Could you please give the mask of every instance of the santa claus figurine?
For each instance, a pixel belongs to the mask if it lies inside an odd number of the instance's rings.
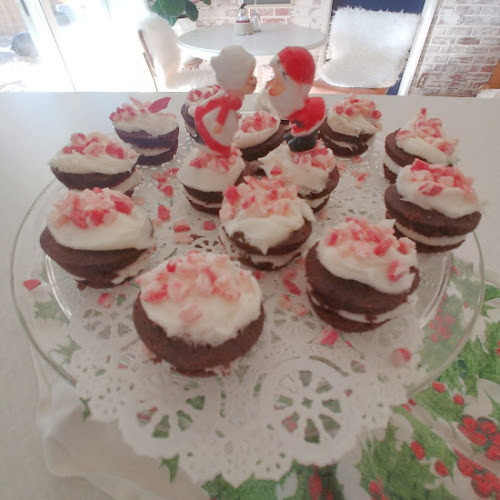
[[[210,62],[215,71],[216,79],[222,90],[196,107],[194,118],[198,134],[195,140],[198,144],[203,145],[215,153],[229,156],[234,134],[238,129],[239,111],[242,105],[244,96],[253,93],[256,87],[257,80],[253,74],[256,64],[255,57],[248,53],[243,47],[234,45],[224,48],[218,56],[212,57]]]
[[[270,65],[274,71],[274,78],[266,84],[270,104],[279,113],[281,120],[289,120],[291,126],[290,131],[286,138],[291,151],[304,151],[314,148],[317,140],[319,128],[326,116],[326,106],[322,97],[308,97],[315,75],[315,64],[312,56],[307,50],[301,47],[286,47],[272,59]]]

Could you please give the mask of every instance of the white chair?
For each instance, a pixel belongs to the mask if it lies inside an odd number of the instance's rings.
[[[413,41],[420,16],[415,14],[398,13],[351,8],[338,8],[331,22],[327,58],[327,62],[319,69],[319,78],[315,83],[315,87],[341,92],[377,93],[385,93],[387,89],[396,83],[407,59]]]
[[[209,64],[202,64],[201,60],[184,66],[181,70],[182,59],[180,50],[177,44],[177,35],[168,22],[156,14],[152,13],[139,23],[137,32],[143,49],[144,58],[150,72],[157,91],[166,91],[170,90],[183,91],[188,91],[194,88],[216,84],[214,71]]]

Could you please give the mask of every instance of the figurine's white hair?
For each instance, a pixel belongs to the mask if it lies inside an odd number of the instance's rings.
[[[240,89],[245,83],[250,73],[254,71],[256,64],[256,60],[254,56],[249,53],[241,46],[234,45],[224,48],[219,55],[211,58],[210,63],[214,69],[216,74],[216,79],[220,86],[226,90],[233,90]]]

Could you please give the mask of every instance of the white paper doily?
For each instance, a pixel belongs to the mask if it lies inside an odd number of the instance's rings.
[[[261,273],[259,280],[264,293],[265,325],[261,338],[246,356],[234,362],[229,373],[217,377],[189,378],[173,372],[168,364],[154,359],[136,335],[131,310],[139,289],[132,283],[107,290],[77,290],[74,280],[49,259],[42,256],[40,260],[47,272],[46,292],[52,294],[63,316],[71,319],[65,329],[71,344],[63,371],[75,380],[79,396],[86,401],[94,419],[106,422],[117,422],[125,439],[137,453],[152,457],[179,458],[179,465],[199,484],[220,474],[233,485],[238,485],[252,475],[259,479],[279,479],[296,460],[303,464],[325,465],[338,460],[351,449],[363,431],[386,427],[393,406],[403,403],[408,399],[408,387],[427,378],[419,354],[425,335],[423,327],[434,315],[447,284],[451,258],[449,254],[419,256],[421,282],[408,315],[369,333],[339,335],[314,315],[305,295],[303,258],[277,273]],[[189,204],[174,176],[167,175],[185,156],[192,143],[182,131],[177,156],[166,168],[143,169],[147,181],[136,191],[135,197],[156,220],[155,228],[159,243],[158,251],[151,256],[150,267],[173,254],[182,255],[194,248],[218,252],[224,251],[218,240],[218,219],[196,211]],[[383,142],[379,139],[361,160],[339,161],[341,179],[326,208],[318,218],[309,242],[311,247],[327,226],[339,222],[347,216],[365,216],[374,222],[384,218],[383,192],[388,185],[382,174]],[[159,204],[170,210],[170,220],[157,220]],[[51,198],[65,190],[56,186],[46,197]],[[55,337],[51,341],[34,341],[60,347]],[[411,354],[410,360],[396,353],[401,349]],[[173,196],[165,188],[166,183],[173,187]],[[43,224],[43,215],[35,225]],[[39,349],[49,352],[49,345]]]

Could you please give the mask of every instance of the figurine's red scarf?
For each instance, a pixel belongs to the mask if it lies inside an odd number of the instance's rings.
[[[218,142],[211,131],[206,126],[203,120],[204,116],[215,109],[220,108],[215,120],[217,124],[224,125],[229,111],[234,110],[236,111],[240,109],[243,101],[238,97],[226,93],[220,97],[211,98],[196,107],[195,112],[195,122],[198,133],[201,137],[208,148],[213,151],[226,155],[230,155],[231,145],[225,145]]]

